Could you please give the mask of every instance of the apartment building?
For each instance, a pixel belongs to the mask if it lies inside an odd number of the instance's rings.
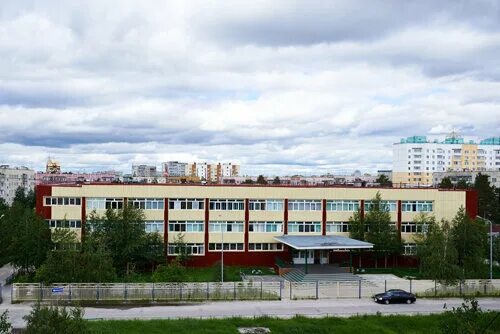
[[[474,184],[476,178],[479,173],[489,176],[490,185],[500,189],[500,170],[488,170],[486,171],[457,171],[439,172],[433,173],[433,181],[435,186],[438,186],[444,178],[449,178],[453,184],[457,184],[460,181],[464,181],[470,184]]]
[[[162,172],[163,176],[168,177],[178,177],[187,176],[187,172],[188,164],[183,162],[173,161],[170,161],[162,163]]]
[[[428,140],[426,136],[415,136],[404,138],[398,143],[394,144],[393,165],[393,171],[392,180],[394,185],[410,185],[431,186],[433,183],[433,173],[452,171],[473,171],[500,170],[500,137],[487,138],[477,143],[471,140],[466,141],[456,133],[451,133],[444,141],[434,140]]]
[[[157,169],[157,167],[152,165],[146,165],[140,164],[142,165],[132,165],[132,176],[135,177],[154,177],[158,176]]]
[[[224,163],[210,164],[206,162],[197,163],[187,164],[186,172],[186,176],[192,176],[197,177],[201,180],[211,182],[220,182],[222,177],[231,177],[238,176],[240,171],[240,166],[232,163]]]
[[[28,167],[11,167],[8,165],[0,165],[0,198],[4,199],[9,205],[13,202],[15,195],[16,190],[21,187],[27,192],[34,189],[35,183],[35,171],[27,168]]]
[[[339,264],[352,254],[349,250],[371,248],[370,244],[349,238],[350,225],[349,218],[359,210],[362,215],[369,209],[370,201],[380,192],[385,208],[389,212],[394,225],[405,244],[405,251],[410,254],[415,251],[414,235],[423,227],[413,223],[414,218],[422,212],[434,215],[438,222],[442,219],[452,219],[461,206],[472,216],[477,215],[477,193],[473,191],[426,188],[372,188],[308,186],[204,185],[179,185],[169,184],[147,185],[118,184],[114,185],[94,184],[73,185],[37,185],[36,209],[53,228],[59,226],[73,229],[79,236],[90,212],[104,213],[107,208],[118,209],[126,205],[132,205],[144,209],[146,220],[145,231],[161,233],[167,245],[167,257],[173,257],[180,251],[174,242],[179,235],[183,235],[188,251],[192,256],[191,265],[208,266],[219,260],[224,249],[224,263],[230,265],[275,265],[276,258],[297,263]]]

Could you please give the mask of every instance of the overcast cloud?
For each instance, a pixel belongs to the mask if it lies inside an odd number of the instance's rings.
[[[17,0],[0,2],[0,162],[42,169],[49,154],[61,161],[64,169],[113,169],[128,171],[132,163],[158,164],[168,160],[197,161],[233,161],[241,164],[243,173],[254,174],[261,173],[274,174],[344,172],[358,169],[369,172],[392,167],[392,143],[403,137],[419,134],[442,138],[454,128],[466,137],[477,139],[500,135],[500,1],[421,1],[411,4],[405,1],[160,1],[89,0],[85,1]]]

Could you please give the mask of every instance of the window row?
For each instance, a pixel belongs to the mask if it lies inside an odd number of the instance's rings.
[[[163,233],[164,231],[164,222],[162,221],[145,221],[145,231],[148,233]]]
[[[426,233],[428,230],[428,224],[419,224],[411,222],[403,222],[401,225],[401,232],[404,233]]]
[[[249,243],[248,247],[249,251],[279,251],[283,250],[283,244],[279,243]]]
[[[343,233],[349,232],[351,229],[351,224],[350,224],[347,222],[327,222],[326,227],[326,232]]]
[[[402,204],[402,211],[405,212],[432,212],[433,210],[433,202],[431,201],[403,201]]]
[[[210,221],[209,224],[209,232],[231,232],[229,233],[237,232],[235,233],[241,232],[239,233],[244,232],[244,222],[242,221]]]
[[[164,199],[150,198],[133,198],[135,199],[130,199],[129,198],[128,203],[136,208],[146,210],[164,210]]]
[[[298,232],[321,232],[321,222],[300,222],[292,221],[288,223],[288,231],[289,233]]]
[[[393,212],[397,211],[397,202],[395,201],[380,201],[380,203],[379,207],[381,211]],[[365,213],[370,210],[370,208],[374,205],[376,205],[371,201],[365,201],[364,206]]]
[[[254,211],[260,211],[258,210],[265,211],[283,211],[284,207],[284,201],[282,200],[250,200],[249,203],[249,210]]]
[[[176,210],[203,210],[204,208],[204,203],[205,203],[204,199],[169,199],[169,209]]]
[[[225,244],[219,243],[209,243],[209,250],[212,251],[218,251],[222,250],[222,246],[224,249],[224,251],[243,251],[244,249],[244,244],[242,243],[223,243]]]
[[[48,223],[50,228],[81,228],[81,221],[79,220],[47,220],[47,224]]]
[[[283,223],[279,221],[267,221],[259,222],[251,221],[250,223],[249,221],[248,231],[251,232],[262,233],[283,232]]]
[[[81,198],[77,197],[45,197],[45,201],[44,202],[45,206],[58,206],[62,205],[69,206],[67,205],[80,206],[81,204]]]
[[[86,203],[86,208],[89,210],[96,210],[117,209],[122,209],[123,207],[124,199],[122,198],[87,198]]]
[[[169,231],[172,232],[186,232],[190,233],[195,232],[204,232],[204,222],[202,221],[169,221],[168,226]]]
[[[211,199],[209,203],[210,205],[210,210],[223,211],[240,211],[244,210],[244,200],[236,199]]]
[[[187,244],[181,244],[183,245],[175,244],[169,244],[167,250],[168,248],[168,255],[177,255],[181,254],[194,255],[204,255],[205,251],[205,248],[203,243],[189,243]]]
[[[321,207],[322,201],[320,200],[289,200],[288,205],[288,210],[293,211],[320,211],[322,206]]]
[[[354,212],[359,210],[359,201],[351,200],[330,200],[326,202],[326,210],[329,211],[347,211]]]

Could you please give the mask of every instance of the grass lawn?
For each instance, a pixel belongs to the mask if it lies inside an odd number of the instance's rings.
[[[427,334],[440,333],[439,326],[443,315],[407,316],[362,316],[347,318],[313,318],[297,317],[290,319],[261,318],[251,319],[240,318],[199,320],[195,319],[173,320],[160,320],[140,321],[136,320],[122,321],[90,321],[91,333],[101,334],[122,333],[126,334],[139,333],[171,333],[182,334],[186,333],[235,334],[238,327],[262,326],[270,328],[271,333],[295,334],[310,333],[318,334],[329,333],[357,333],[423,333]],[[497,320],[493,325],[488,333],[500,333],[500,321]]]

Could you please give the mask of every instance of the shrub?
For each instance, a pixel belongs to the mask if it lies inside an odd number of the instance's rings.
[[[8,321],[8,311],[4,311],[0,316],[0,334],[5,334],[10,333],[10,332],[12,328],[11,324]]]
[[[29,334],[57,334],[61,333],[84,334],[90,333],[87,322],[83,318],[83,309],[79,308],[72,308],[68,309],[65,307],[53,307],[41,306],[39,302],[33,306],[33,308],[29,315],[22,317],[28,323],[24,333]]]
[[[152,276],[154,282],[184,282],[187,278],[187,271],[185,267],[176,260],[172,260],[168,265],[159,265],[155,271]]]

